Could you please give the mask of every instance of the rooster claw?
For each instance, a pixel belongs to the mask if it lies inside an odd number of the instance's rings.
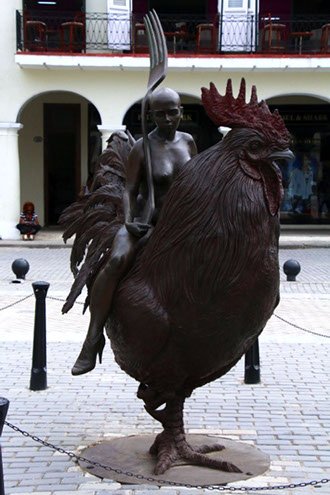
[[[194,447],[187,443],[185,439],[180,438],[179,441],[166,432],[163,432],[157,436],[149,451],[151,455],[156,456],[157,460],[154,472],[157,475],[162,475],[172,466],[173,466],[176,460],[183,460],[187,462],[187,464],[206,467],[232,473],[243,473],[236,465],[221,459],[217,459],[204,455],[213,452],[218,452],[224,450],[225,446],[217,444]]]

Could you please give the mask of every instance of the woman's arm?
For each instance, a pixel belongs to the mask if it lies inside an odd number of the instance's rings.
[[[133,147],[129,155],[126,173],[126,184],[123,196],[125,223],[127,230],[133,235],[139,238],[146,234],[150,226],[139,222],[134,222],[134,216],[136,215],[137,199],[140,187],[143,167],[143,160],[144,156],[143,151],[142,140],[139,140]]]
[[[126,172],[126,183],[124,192],[123,197],[124,213],[125,219],[125,223],[129,223],[133,221],[134,217],[134,213],[136,209],[136,205],[139,188],[141,180],[141,174],[142,170],[141,163],[141,147],[139,142],[137,142],[132,149],[128,157],[128,160]]]

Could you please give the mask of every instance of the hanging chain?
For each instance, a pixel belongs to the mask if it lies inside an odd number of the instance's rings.
[[[274,313],[274,316],[284,322],[294,327],[295,328],[303,331],[310,334],[326,338],[330,338],[330,335],[323,334],[315,332],[316,331],[309,330],[305,328],[299,326],[279,316]]]
[[[269,491],[290,489],[299,488],[310,486],[320,487],[320,485],[329,483],[330,479],[325,478],[320,480],[313,480],[305,482],[268,486],[246,487],[229,487],[222,485],[218,485],[214,484],[210,485],[194,485],[194,484],[178,482],[146,476],[106,465],[99,462],[88,459],[75,453],[56,446],[46,441],[41,439],[37,436],[33,435],[4,420],[4,424],[15,431],[20,433],[24,436],[30,438],[34,441],[39,443],[42,445],[67,456],[74,461],[80,461],[99,468],[132,478],[135,478],[142,481],[154,482],[156,484],[162,484],[181,487],[203,489],[234,492],[263,491]]]
[[[61,302],[66,302],[66,300],[64,299],[51,296],[47,296],[47,300],[48,299]],[[76,301],[75,300],[75,304],[85,305],[84,304],[84,302]]]
[[[0,307],[0,311],[2,311],[11,307],[15,306],[15,305],[20,303],[24,301],[33,296],[33,293],[30,294],[16,301],[5,306],[1,308]]]
[[[314,331],[306,329],[295,324],[281,317],[274,313],[273,314],[274,316],[284,322],[290,325],[295,328],[314,335],[317,336],[328,338],[330,338],[330,335],[329,335],[318,333]],[[64,299],[48,296],[47,295],[48,298],[56,301],[65,302],[65,300]],[[85,303],[77,301],[76,300],[75,304],[79,304],[83,305]]]
[[[300,330],[313,335],[326,338],[330,338],[330,335],[319,333],[302,327],[289,321],[282,317],[274,313],[273,314],[274,316],[280,320],[293,327]],[[16,301],[5,306],[1,308],[0,307],[0,311],[2,311],[18,304],[33,296],[32,292],[31,294],[23,298]],[[65,299],[47,295],[47,299],[48,299],[60,302],[65,302]],[[84,302],[76,301],[75,300],[75,304],[84,305]]]

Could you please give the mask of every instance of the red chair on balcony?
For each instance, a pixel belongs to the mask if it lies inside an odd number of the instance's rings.
[[[83,15],[75,15],[74,21],[63,22],[60,26],[60,47],[61,51],[68,52],[86,52],[85,33],[85,26],[84,19]]]
[[[329,53],[330,51],[330,24],[326,24],[322,26],[321,31],[321,52],[324,53]]]
[[[286,37],[287,29],[285,24],[275,23],[271,22],[271,18],[269,14],[269,23],[264,26],[262,30],[262,51],[268,53],[277,52],[284,52],[286,47]]]
[[[217,49],[217,30],[215,25],[210,23],[205,24],[198,24],[196,27],[197,31],[196,38],[196,49],[197,53],[216,53]]]
[[[47,51],[46,33],[47,27],[45,23],[41,21],[30,20],[26,20],[24,24],[24,45],[26,50],[31,51]]]

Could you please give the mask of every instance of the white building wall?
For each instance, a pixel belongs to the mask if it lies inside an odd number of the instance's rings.
[[[18,137],[21,149],[24,144],[29,150],[28,156],[20,156],[20,179],[21,195],[18,186],[13,192],[16,206],[9,208],[11,212],[10,222],[17,221],[19,210],[18,204],[27,199],[35,200],[43,222],[43,144],[32,141],[35,136],[42,136],[41,106],[45,100],[45,92],[55,92],[62,98],[66,97],[58,92],[71,92],[78,101],[84,99],[85,103],[82,107],[82,116],[86,116],[88,101],[94,104],[101,116],[101,125],[106,139],[111,130],[121,127],[125,113],[134,103],[142,98],[146,89],[149,61],[143,57],[123,57],[117,60],[107,57],[57,57],[56,64],[67,62],[68,68],[56,68],[51,62],[52,56],[48,55],[37,61],[45,60],[45,64],[35,68],[23,68],[22,62],[32,60],[32,55],[21,55],[19,59],[21,65],[15,62],[16,40],[15,9],[22,9],[22,0],[11,0],[2,4],[2,29],[0,35],[0,122],[25,124]],[[311,95],[330,102],[330,58],[314,59],[254,59],[249,58],[225,59],[189,59],[169,58],[169,74],[164,84],[182,93],[199,98],[201,86],[208,86],[211,80],[215,83],[220,92],[224,91],[228,76],[233,79],[234,92],[238,90],[240,78],[246,77],[248,89],[253,83],[257,86],[259,99],[283,95]],[[13,148],[6,150],[7,163],[1,162],[1,167],[13,172],[8,181],[15,184],[17,145],[17,140],[4,138],[1,142]],[[107,8],[107,0],[87,0],[86,5],[87,10],[105,12]],[[7,209],[0,209],[0,214],[7,218],[0,218],[0,235],[4,235],[1,230],[2,222],[8,222]],[[86,139],[82,139],[82,158],[86,161],[87,151]],[[82,162],[82,179],[86,174],[86,162]],[[78,66],[78,60],[86,60]],[[36,97],[36,103],[29,104]],[[82,127],[82,136],[86,131]],[[5,151],[0,150],[2,157]],[[48,94],[46,102],[50,102]]]
[[[107,0],[86,0],[85,4],[86,8],[86,12],[96,12],[100,13],[103,12],[107,12]]]
[[[20,208],[19,197],[20,185],[18,147],[18,135],[21,125],[10,122],[4,123],[0,121],[0,174],[1,180],[0,209],[1,214],[0,219],[0,239],[14,239],[18,238],[18,231],[14,228],[18,221]]]

